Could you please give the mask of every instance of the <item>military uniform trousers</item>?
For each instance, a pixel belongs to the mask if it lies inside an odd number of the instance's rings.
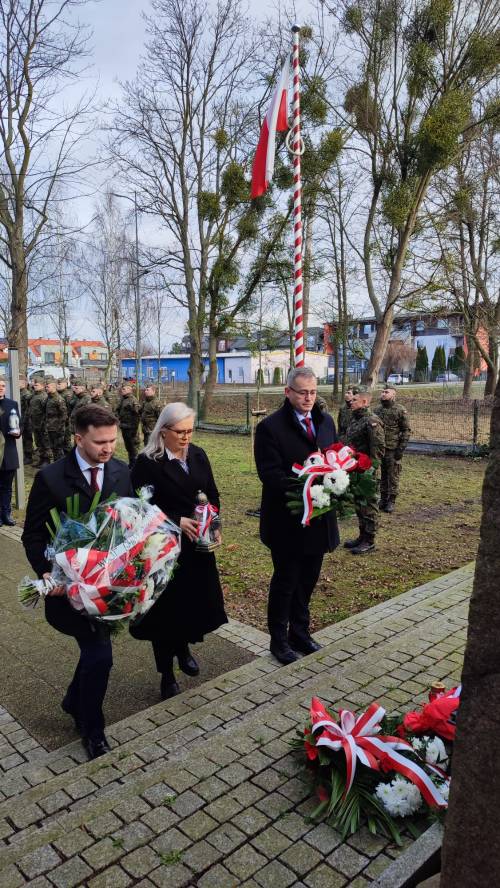
[[[33,436],[39,462],[41,463],[46,462],[50,462],[50,445],[48,435],[44,425],[38,426],[33,426]]]
[[[359,535],[362,540],[367,542],[374,543],[376,532],[378,528],[380,516],[378,502],[378,494],[368,501],[365,505],[358,505],[356,508],[356,514],[358,519],[359,529]]]
[[[138,429],[128,428],[121,428],[124,443],[129,459],[129,466],[133,465],[137,457],[140,445]]]
[[[104,624],[93,622],[74,610],[64,597],[54,596],[45,599],[45,612],[47,621],[56,629],[66,635],[74,637],[80,649],[80,657],[72,680],[68,688],[63,702],[64,708],[74,713],[81,726],[83,736],[90,738],[98,738],[102,736],[104,728],[103,704],[107,688],[109,676],[113,663],[109,628]]]
[[[33,457],[33,433],[31,423],[29,419],[23,420],[22,427],[22,441],[24,460],[30,462]]]
[[[51,430],[47,431],[52,457],[54,461],[61,459],[64,455],[65,431],[65,426],[61,429]]]
[[[398,494],[400,477],[402,468],[402,463],[401,458],[396,458],[397,451],[394,449],[386,450],[381,462],[381,500],[384,504],[390,501],[394,502]]]
[[[63,448],[64,454],[70,453],[73,447],[72,441],[71,428],[71,422],[69,414],[65,423],[63,442]]]

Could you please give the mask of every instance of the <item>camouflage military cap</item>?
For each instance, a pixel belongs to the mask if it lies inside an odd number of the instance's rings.
[[[73,385],[80,387],[86,388],[86,383],[84,379],[82,378],[76,378],[73,383]]]
[[[347,390],[352,392],[353,396],[354,395],[361,393],[361,387],[358,385],[348,385]]]
[[[365,396],[371,397],[372,395],[372,391],[366,386],[361,385],[363,386],[355,386],[352,390],[354,395],[355,394],[359,394]]]
[[[45,376],[44,380],[43,380],[45,384],[52,383],[56,383],[58,380],[53,376]]]

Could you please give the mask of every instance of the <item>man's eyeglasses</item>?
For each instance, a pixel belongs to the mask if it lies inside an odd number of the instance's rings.
[[[193,429],[183,430],[177,430],[171,427],[165,425],[164,429],[168,429],[173,432],[180,437],[183,436],[192,436],[194,431]]]
[[[305,397],[308,395],[312,396],[316,396],[317,394],[317,389],[313,390],[297,390],[291,386],[289,386],[290,389],[296,393],[303,397]]]

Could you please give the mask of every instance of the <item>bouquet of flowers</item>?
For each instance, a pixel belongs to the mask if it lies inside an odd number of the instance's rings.
[[[61,514],[52,509],[51,516],[54,526],[51,545],[47,548],[47,556],[54,564],[49,580],[35,580],[25,577],[18,586],[21,604],[32,607],[55,586],[63,585],[70,604],[84,615],[109,623],[114,623],[145,614],[165,588],[170,578],[180,551],[180,529],[167,518],[161,510],[149,502],[150,492],[145,487],[136,498],[129,497],[117,498],[101,503],[97,493],[88,513],[80,517],[78,494],[68,499],[66,512]]]
[[[339,720],[330,714],[318,698],[312,698],[310,712],[310,719],[294,745],[306,754],[320,802],[313,814],[313,818],[325,817],[344,837],[358,831],[364,818],[371,832],[382,832],[401,845],[400,828],[396,819],[410,817],[417,813],[429,813],[446,809],[449,787],[449,781],[445,769],[447,754],[443,744],[427,736],[413,743],[392,734],[399,718],[388,719],[383,708],[373,702],[364,713],[358,716],[347,710],[339,710]]]
[[[364,505],[378,493],[375,471],[378,464],[370,459],[366,454],[358,453],[348,446],[341,443],[336,443],[324,451],[312,453],[303,465],[294,464],[293,471],[297,477],[295,484],[296,489],[288,492],[288,506],[294,514],[302,514],[302,525],[308,526],[311,520],[333,510],[341,517],[346,517],[352,514],[356,505]]]

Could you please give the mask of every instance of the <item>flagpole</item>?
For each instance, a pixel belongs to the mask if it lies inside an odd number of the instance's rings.
[[[302,263],[302,213],[301,155],[304,151],[301,136],[300,93],[299,43],[300,31],[299,25],[294,25],[292,29],[293,35],[293,44],[292,67],[293,72],[292,129],[291,149],[293,156],[293,172],[294,186],[293,209],[294,251],[294,355],[296,367],[304,366],[305,360],[303,324],[303,286]]]

